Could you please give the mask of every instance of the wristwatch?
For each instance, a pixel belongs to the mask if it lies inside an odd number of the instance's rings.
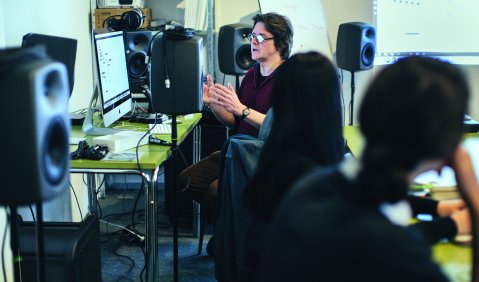
[[[244,120],[250,113],[250,109],[247,107],[245,107],[242,112],[242,114],[240,118],[242,120]]]

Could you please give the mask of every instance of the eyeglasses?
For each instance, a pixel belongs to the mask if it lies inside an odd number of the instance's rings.
[[[260,44],[264,42],[265,41],[269,40],[274,39],[273,37],[269,38],[267,38],[263,35],[259,34],[258,35],[252,34],[248,34],[248,36],[247,37],[250,42],[253,42],[253,39],[257,39],[255,40]]]

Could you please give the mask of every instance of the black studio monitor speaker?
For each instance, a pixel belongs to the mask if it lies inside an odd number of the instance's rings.
[[[146,61],[148,50],[152,36],[151,32],[146,30],[136,31],[124,31],[125,53],[126,51],[127,66],[130,88],[131,93],[140,93],[144,91],[142,85],[148,85],[148,65]]]
[[[45,282],[67,281],[76,282],[86,281],[91,282],[101,282],[101,248],[99,238],[100,233],[98,220],[96,216],[89,215],[83,222],[45,222],[43,227],[44,229],[44,262]],[[22,258],[21,273],[23,281],[37,281],[37,256],[35,222],[22,222],[19,227],[20,253]]]
[[[202,111],[203,103],[202,98],[203,42],[201,37],[190,35],[186,35],[185,39],[181,34],[171,34],[171,37],[163,35],[156,36],[152,43],[149,74],[152,106],[154,112],[158,113],[179,115],[200,112]]]
[[[251,45],[247,38],[248,34],[252,33],[252,27],[248,25],[240,23],[225,25],[220,28],[218,39],[218,58],[220,71],[229,75],[244,75],[248,69],[251,68],[254,62],[251,57]]]
[[[3,132],[0,142],[4,163],[0,172],[0,178],[2,182],[0,192],[0,205],[22,205],[50,199],[69,188],[69,141],[70,123],[68,111],[69,88],[66,67],[62,64],[51,60],[46,56],[45,47],[32,47],[0,50],[0,89],[2,89],[2,103],[3,109],[0,113],[0,118],[3,122],[1,128]]]
[[[376,34],[374,26],[365,23],[357,22],[352,22],[348,23],[344,23],[339,26],[336,49],[336,56],[337,64],[339,68],[351,71],[358,71],[370,69],[373,67],[376,45]]]
[[[77,48],[77,40],[70,38],[47,35],[43,34],[29,33],[23,36],[22,45],[24,47],[39,45],[45,46],[47,54],[50,58],[56,61],[63,63],[67,68],[68,77],[69,81],[69,85],[70,95],[71,95],[73,89],[74,83],[74,74],[76,58]]]

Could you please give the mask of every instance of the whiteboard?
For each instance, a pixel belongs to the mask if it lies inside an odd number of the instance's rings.
[[[322,7],[322,2],[319,0],[259,0],[261,13],[277,12],[276,13],[287,16],[290,20],[292,24],[294,33],[293,42],[292,54],[300,52],[315,51],[319,52],[332,59],[332,54],[328,36],[326,22]]]

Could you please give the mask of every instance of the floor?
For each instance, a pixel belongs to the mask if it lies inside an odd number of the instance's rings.
[[[144,204],[142,194],[138,200],[134,220],[132,213],[138,193],[138,189],[123,189],[119,190],[113,189],[108,189],[105,198],[99,200],[101,220],[100,224],[101,238],[102,281],[145,281],[144,262],[144,254],[138,239],[128,232],[112,224],[131,227],[133,220],[135,229],[140,233],[144,234]],[[202,254],[197,256],[198,238],[192,236],[192,216],[182,215],[179,219],[179,281],[217,281],[214,277],[214,260],[206,254],[206,245],[211,235],[211,226],[207,225],[204,241]],[[159,190],[160,199],[158,209],[159,245],[159,275],[160,281],[173,281],[173,265],[172,228],[169,218],[165,213],[164,190]]]

